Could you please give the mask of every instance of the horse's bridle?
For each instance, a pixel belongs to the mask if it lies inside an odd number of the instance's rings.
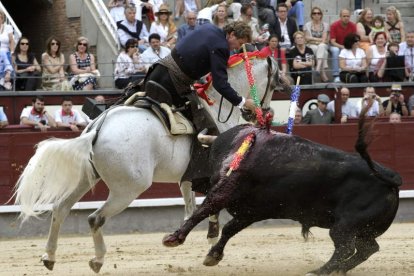
[[[263,105],[265,100],[269,92],[270,88],[272,72],[272,62],[270,58],[268,56],[267,58],[268,67],[267,74],[267,82],[265,92],[263,97],[260,103],[260,107],[264,110]],[[217,119],[219,123],[226,123],[230,118],[232,114],[234,106],[232,106],[230,111],[227,117],[224,121],[220,121],[220,116],[222,107],[223,99],[225,97],[221,96]]]

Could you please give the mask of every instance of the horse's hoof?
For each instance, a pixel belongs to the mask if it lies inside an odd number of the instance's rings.
[[[96,273],[99,273],[100,270],[103,265],[103,263],[97,262],[95,258],[94,258],[90,260],[89,263],[90,268]]]
[[[48,270],[52,271],[54,267],[55,261],[43,260],[42,261],[44,265]]]
[[[180,240],[175,234],[168,234],[166,235],[165,235],[162,241],[163,245],[167,247],[176,247],[182,244],[183,244],[184,240]]]
[[[224,254],[214,253],[212,254],[214,255],[207,255],[203,263],[203,265],[208,266],[214,266],[218,264],[223,258]]]

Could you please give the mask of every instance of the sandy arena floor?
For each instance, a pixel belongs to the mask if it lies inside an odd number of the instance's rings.
[[[292,226],[281,226],[279,227],[246,229],[230,240],[225,250],[225,257],[217,267],[204,267],[202,263],[209,247],[205,238],[206,233],[201,231],[191,232],[183,246],[175,248],[167,248],[161,245],[161,241],[165,233],[143,234],[138,233],[127,235],[114,235],[105,237],[107,248],[106,262],[102,268],[100,275],[224,275],[228,276],[255,275],[303,275],[308,271],[320,266],[329,259],[333,250],[333,246],[326,230],[315,228],[311,229],[314,235],[305,243],[300,234],[300,228]],[[0,275],[97,275],[89,269],[88,262],[93,255],[93,244],[90,236],[66,236],[59,239],[57,254],[57,261],[53,271],[49,271],[39,262],[47,237],[31,239],[0,239]],[[367,261],[347,274],[352,276],[381,275],[414,275],[414,223],[394,224],[385,234],[378,239],[381,249]]]

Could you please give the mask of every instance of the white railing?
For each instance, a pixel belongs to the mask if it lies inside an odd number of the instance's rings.
[[[108,31],[111,36],[115,42],[118,50],[120,50],[120,45],[117,34],[117,28],[116,24],[114,20],[110,14],[107,8],[102,0],[90,0],[93,5],[95,9],[98,13],[100,17],[102,23]]]
[[[0,0],[0,10],[4,12],[5,16],[5,23],[10,25],[13,27],[14,33],[14,40],[17,42],[21,38],[22,34],[20,30],[17,26],[12,18]]]

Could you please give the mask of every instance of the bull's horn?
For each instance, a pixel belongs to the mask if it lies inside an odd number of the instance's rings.
[[[211,145],[217,137],[217,136],[210,135],[206,135],[206,134],[208,130],[207,128],[205,129],[204,129],[197,135],[197,139],[203,144]]]

